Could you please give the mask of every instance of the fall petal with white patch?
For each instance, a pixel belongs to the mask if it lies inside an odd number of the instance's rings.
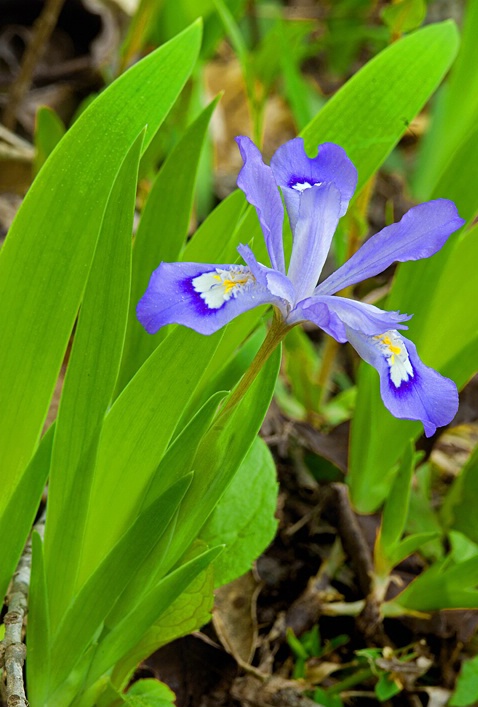
[[[255,279],[248,267],[240,266],[233,266],[228,270],[217,268],[212,272],[204,273],[192,280],[192,285],[195,291],[199,293],[201,297],[209,308],[214,309],[218,309],[232,297],[236,297],[254,283]]]

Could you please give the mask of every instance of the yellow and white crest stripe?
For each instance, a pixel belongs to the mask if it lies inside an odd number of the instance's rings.
[[[403,383],[414,377],[414,373],[405,344],[399,335],[393,331],[388,331],[383,334],[378,335],[374,337],[381,352],[386,358],[389,368],[390,379],[397,389]]]
[[[199,293],[201,297],[210,309],[218,309],[232,297],[237,297],[238,294],[248,288],[256,280],[247,266],[233,266],[227,270],[219,268],[196,277],[192,281],[192,285],[195,291]]]

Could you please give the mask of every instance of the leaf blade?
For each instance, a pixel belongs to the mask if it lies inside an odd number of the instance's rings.
[[[4,471],[4,490],[2,506],[7,502],[37,443],[79,304],[92,258],[100,221],[112,182],[127,149],[140,130],[148,122],[147,143],[166,115],[192,70],[199,50],[200,26],[195,24],[173,40],[139,62],[109,87],[80,117],[47,161],[24,200],[0,254],[0,330],[10,345],[0,350],[0,417],[4,438],[0,452],[1,466]],[[96,125],[108,125],[110,140],[106,141]],[[58,292],[62,297],[61,307],[57,305]]]
[[[82,541],[98,441],[102,424],[112,397],[118,373],[127,320],[131,273],[131,242],[136,194],[136,186],[143,136],[143,130],[127,154],[119,171],[108,200],[96,250],[86,286],[58,412],[50,475],[48,506],[45,533],[45,561],[52,615],[51,619],[53,631],[71,600]]]
[[[340,144],[357,167],[359,172],[358,192],[382,163],[401,137],[408,125],[439,85],[457,53],[459,39],[457,30],[452,21],[432,25],[413,33],[389,46],[368,63],[346,83],[344,87],[321,109],[317,116],[302,132],[306,150],[316,150],[317,144],[329,140]]]

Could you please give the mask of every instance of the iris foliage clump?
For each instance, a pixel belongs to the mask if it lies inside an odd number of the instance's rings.
[[[274,458],[259,433],[275,391],[281,412],[325,434],[342,422],[350,422],[346,483],[354,511],[380,514],[366,595],[351,603],[337,596],[323,611],[331,615],[361,615],[372,604],[379,619],[478,606],[478,530],[475,519],[477,454],[475,450],[445,493],[439,514],[430,508],[432,467],[414,447],[452,423],[459,409],[458,393],[478,371],[476,176],[477,74],[469,71],[478,25],[477,5],[470,1],[461,31],[449,19],[420,28],[422,3],[390,3],[372,40],[371,58],[326,100],[304,79],[300,62],[324,51],[331,71],[341,71],[343,38],[333,25],[322,45],[284,20],[279,6],[255,46],[241,21],[241,2],[204,3],[204,23],[176,3],[140,3],[123,46],[120,74],[89,104],[52,149],[24,199],[0,253],[0,466],[2,470],[0,584],[12,612],[12,580],[20,561],[27,569],[26,690],[31,707],[78,707],[170,703],[173,697],[163,685],[148,699],[151,685],[127,687],[138,664],[161,646],[206,624],[210,617],[214,590],[245,574],[275,536],[277,487]],[[239,59],[251,120],[251,137],[236,136],[241,165],[236,189],[213,208],[201,189],[208,172],[209,125],[220,98],[205,106],[198,98],[204,66],[226,37]],[[398,168],[406,175],[410,209],[368,238],[367,214],[377,172]],[[281,91],[300,136],[284,140],[268,161],[261,154],[267,95]],[[404,686],[378,653],[358,651],[358,671],[377,681],[379,699],[388,699]],[[394,149],[425,105],[431,123],[414,156],[413,173]],[[423,572],[391,594],[396,565],[417,551],[423,558]],[[306,662],[324,655],[325,648],[289,637],[304,679]],[[44,424],[66,352],[71,345],[57,417],[45,432]],[[386,272],[385,288],[364,302],[359,295],[378,288],[357,286]],[[133,236],[138,181],[150,186]],[[357,22],[347,44],[353,60],[365,40]],[[341,691],[318,688],[316,702],[331,705]],[[316,347],[303,331],[311,323],[322,331]],[[318,454],[310,469],[322,483],[323,461]],[[283,50],[275,71],[269,57],[279,41]],[[194,209],[202,222],[191,235],[190,218]],[[5,654],[18,644],[6,631]],[[345,365],[336,345],[348,343]],[[413,660],[416,654],[404,650],[396,660]],[[3,671],[8,685],[12,678],[5,658]]]

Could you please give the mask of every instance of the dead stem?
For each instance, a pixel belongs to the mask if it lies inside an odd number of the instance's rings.
[[[367,640],[372,639],[378,644],[390,646],[391,642],[384,632],[381,606],[374,593],[373,579],[374,571],[371,553],[356,516],[350,504],[348,489],[345,484],[333,483],[329,487],[331,495],[330,519],[336,526],[340,536],[344,550],[349,558],[355,573],[360,590],[365,598],[365,603],[363,609],[357,618],[357,627]]]
[[[30,86],[35,68],[54,29],[65,0],[46,0],[45,4],[40,15],[34,24],[30,41],[23,55],[20,71],[11,84],[3,116],[3,122],[6,127],[11,130],[15,128],[17,110]]]
[[[1,661],[4,667],[5,679],[5,702],[8,707],[28,707],[25,691],[23,675],[23,666],[26,654],[26,648],[22,640],[23,625],[28,606],[28,596],[31,572],[32,549],[31,536],[28,540],[11,583],[7,597],[8,611],[4,618],[5,636],[0,645],[1,649]],[[42,535],[45,521],[44,514],[33,528]]]

